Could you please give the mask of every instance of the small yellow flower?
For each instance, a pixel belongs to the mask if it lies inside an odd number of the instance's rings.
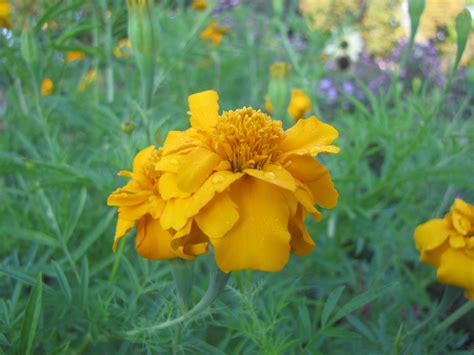
[[[54,84],[52,80],[48,78],[47,78],[43,80],[41,84],[41,95],[43,96],[47,96],[51,95],[54,89]]]
[[[155,168],[162,173],[159,186],[161,196],[165,203],[160,219],[161,228],[174,232],[170,245],[174,250],[202,240],[210,241],[214,248],[217,265],[224,272],[245,269],[277,271],[284,267],[288,261],[290,252],[300,256],[307,254],[316,246],[304,226],[304,219],[308,213],[318,220],[322,217],[314,205],[332,209],[337,204],[338,194],[325,167],[313,157],[323,153],[339,153],[339,148],[331,144],[338,136],[337,130],[313,117],[300,120],[291,128],[286,131],[282,130],[282,122],[274,120],[266,114],[250,107],[219,113],[218,94],[214,91],[207,91],[189,96],[190,120],[191,128],[183,132],[173,131],[169,133],[163,148],[163,156]]]
[[[66,59],[65,59],[67,63],[70,63],[74,61],[83,61],[85,58],[85,53],[81,51],[69,51],[66,56]]]
[[[297,120],[303,118],[307,113],[311,111],[312,107],[312,104],[310,99],[302,89],[293,88],[291,94],[291,98],[288,107],[288,113],[293,119]],[[268,96],[265,96],[265,107],[268,113],[273,113],[273,106]]]
[[[306,95],[304,91],[299,89],[292,89],[292,93],[290,103],[288,107],[288,112],[291,117],[296,120],[303,118],[305,114],[309,112],[312,108],[311,99]]]
[[[85,89],[95,82],[97,78],[97,71],[94,69],[90,69],[81,79],[78,86],[78,91],[81,92],[85,91]]]
[[[9,15],[11,10],[11,6],[8,1],[4,0],[0,0],[0,28],[4,27],[9,28],[11,27],[11,24],[8,18]]]
[[[469,299],[474,299],[474,206],[465,202],[460,199],[456,199],[449,212],[445,215],[443,219],[433,219],[417,227],[414,234],[417,249],[420,251],[420,261],[434,266],[437,270],[437,277],[440,282],[456,286],[465,289],[465,296]]]
[[[358,17],[358,16],[362,8],[359,0],[299,0],[299,9],[305,18],[309,20],[309,23],[312,30],[329,30],[343,23],[346,17]]]
[[[207,9],[208,5],[207,0],[193,0],[191,5],[194,10],[202,11],[203,10]]]
[[[124,59],[128,58],[130,54],[131,44],[128,38],[127,38],[120,40],[116,46],[113,52],[115,57],[120,59]]]
[[[133,171],[121,171],[117,174],[132,179],[125,186],[117,189],[107,199],[108,206],[118,206],[118,218],[113,247],[115,252],[118,241],[135,225],[137,230],[136,237],[136,249],[139,254],[147,259],[158,260],[170,259],[179,257],[191,260],[195,255],[207,252],[207,243],[198,243],[172,250],[170,246],[172,236],[169,232],[162,229],[159,222],[159,218],[163,210],[165,204],[160,195],[159,186],[162,173],[156,170],[156,166],[160,161],[163,152],[152,145],[137,153],[133,163]]]
[[[216,20],[212,20],[208,25],[200,34],[200,39],[205,41],[209,41],[211,43],[215,46],[216,46],[220,45],[224,36],[229,30],[229,28],[224,26],[221,26]]]

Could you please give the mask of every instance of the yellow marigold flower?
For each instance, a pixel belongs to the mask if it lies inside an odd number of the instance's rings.
[[[308,113],[312,108],[312,104],[310,99],[302,89],[293,88],[291,93],[291,97],[288,108],[288,113],[293,119],[297,120],[304,117],[304,115]],[[265,96],[265,107],[268,113],[273,113],[273,106],[268,96]]]
[[[115,57],[120,59],[121,58],[125,59],[129,57],[130,53],[131,46],[130,39],[126,38],[119,41],[113,52]]]
[[[54,84],[52,80],[47,78],[48,79],[44,79],[41,84],[41,95],[43,96],[47,96],[51,95],[54,89]]]
[[[205,0],[193,0],[191,5],[193,9],[200,11],[203,10],[207,9],[208,5],[207,1]]]
[[[0,28],[3,27],[10,28],[11,26],[10,22],[8,19],[11,10],[11,6],[8,1],[4,0],[0,0]]]
[[[420,261],[434,266],[437,270],[437,277],[440,282],[456,286],[465,289],[465,296],[469,299],[474,299],[474,206],[465,202],[460,199],[456,199],[449,212],[441,219],[433,219],[417,227],[414,234],[417,249],[420,251]]]
[[[217,46],[221,43],[224,36],[229,30],[229,28],[224,26],[221,26],[216,20],[212,20],[208,25],[200,34],[200,39],[205,41],[209,41],[211,43],[215,46]]]
[[[163,229],[176,231],[171,242],[172,249],[185,246],[204,235],[214,247],[216,263],[223,272],[245,269],[277,271],[284,267],[288,261],[290,252],[300,256],[308,254],[315,246],[304,225],[304,219],[309,211],[318,221],[321,216],[314,204],[331,209],[337,205],[338,194],[325,167],[313,158],[321,153],[339,153],[339,148],[331,144],[338,136],[337,130],[313,117],[300,120],[291,128],[284,132],[281,121],[274,120],[266,114],[250,107],[219,113],[218,96],[215,91],[206,91],[189,96],[190,120],[191,128],[183,132],[173,131],[169,133],[163,148],[163,156],[156,168],[163,173],[159,186],[161,195],[166,204],[159,220]]]
[[[73,62],[74,61],[83,61],[85,58],[85,53],[81,51],[69,51],[66,56],[66,62],[69,63]]]
[[[165,204],[161,197],[158,187],[162,173],[156,170],[156,166],[160,161],[163,152],[151,145],[137,154],[133,163],[133,171],[121,171],[117,174],[132,179],[124,186],[115,190],[107,199],[108,206],[118,206],[118,218],[113,247],[114,252],[118,242],[135,224],[137,229],[136,238],[136,249],[139,254],[147,259],[158,260],[170,259],[178,257],[191,259],[196,255],[207,251],[207,243],[200,243],[192,244],[173,250],[170,246],[171,236],[170,232],[163,230],[158,220],[163,210]]]
[[[97,71],[94,69],[90,69],[81,79],[78,86],[78,91],[81,92],[86,91],[84,90],[97,80]]]

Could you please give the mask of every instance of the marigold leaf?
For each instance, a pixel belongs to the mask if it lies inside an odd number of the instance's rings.
[[[37,277],[28,300],[24,316],[20,335],[19,354],[24,354],[28,355],[31,354],[33,343],[35,337],[40,314],[41,310],[42,296],[42,275],[40,272]]]

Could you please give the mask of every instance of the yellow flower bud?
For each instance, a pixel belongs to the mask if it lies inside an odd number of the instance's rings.
[[[43,80],[41,84],[41,95],[43,96],[47,96],[51,95],[54,89],[54,84],[52,80],[48,78],[47,78]]]

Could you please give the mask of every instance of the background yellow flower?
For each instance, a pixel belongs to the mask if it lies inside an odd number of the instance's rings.
[[[48,78],[47,78],[43,80],[41,84],[41,95],[43,96],[47,96],[51,95],[54,89],[54,84],[52,80]]]
[[[201,32],[199,38],[205,41],[209,41],[211,43],[215,46],[216,46],[220,45],[224,36],[229,30],[229,28],[221,25],[215,20],[212,20],[205,29]]]
[[[474,206],[465,202],[460,199],[456,199],[450,210],[443,219],[433,219],[417,227],[414,236],[417,248],[420,252],[420,261],[427,263],[433,266],[437,269],[437,277],[440,282],[460,287],[465,289],[465,296],[469,299],[474,299]]]

